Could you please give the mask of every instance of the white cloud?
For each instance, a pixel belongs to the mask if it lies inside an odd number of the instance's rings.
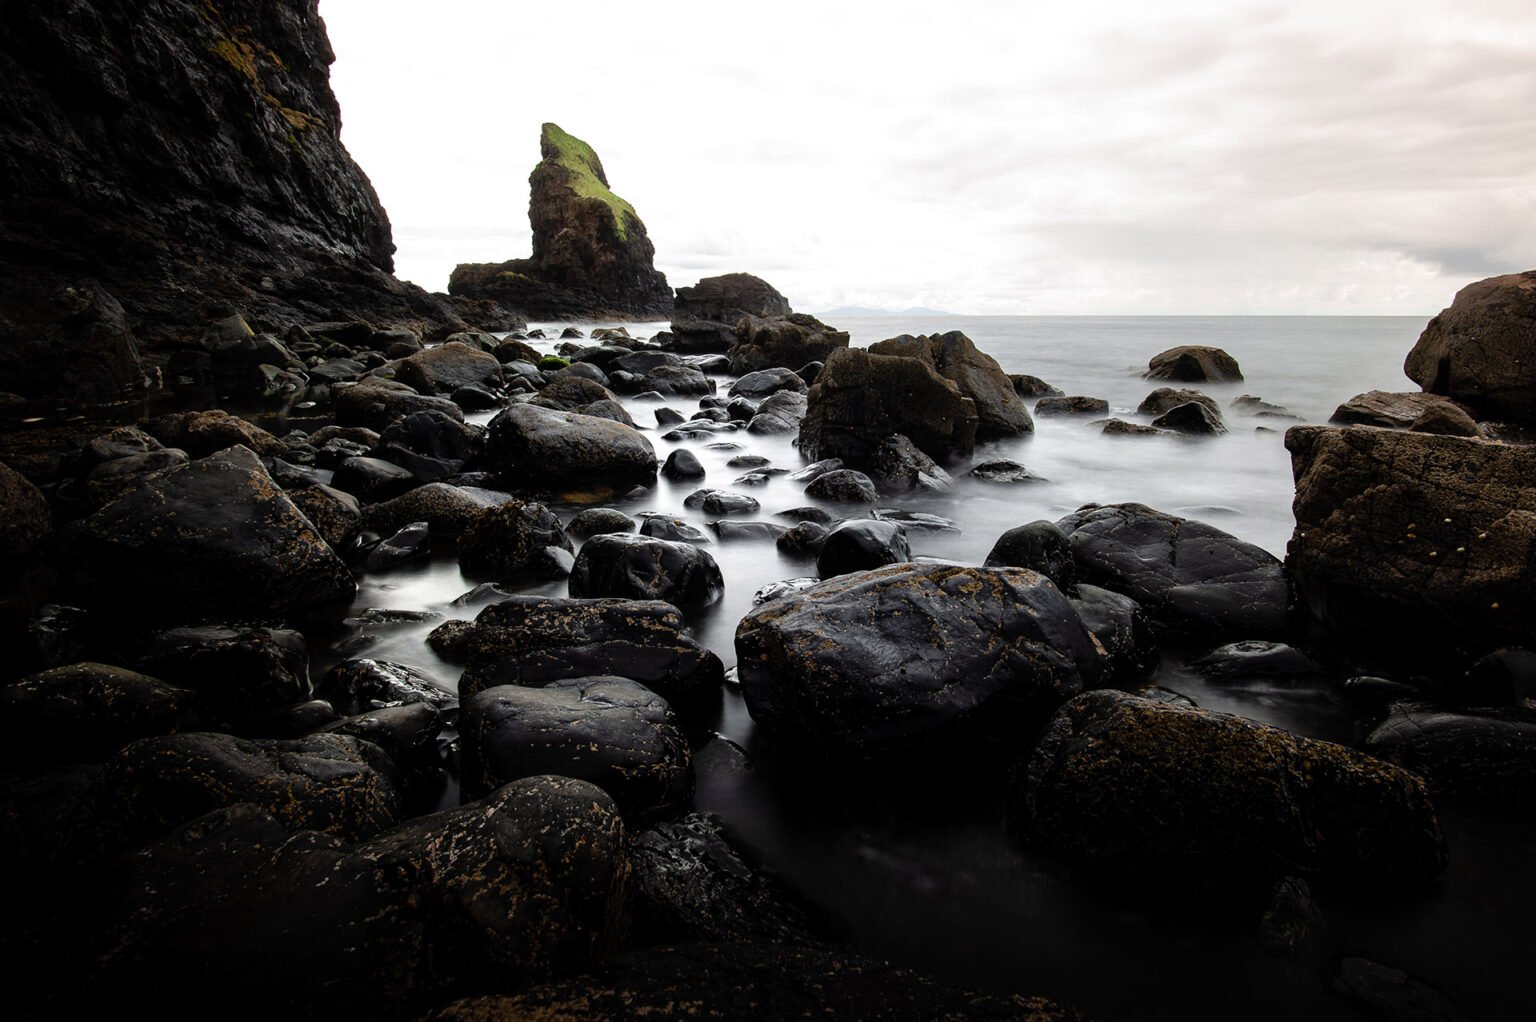
[[[430,5],[321,0],[338,58],[332,78],[344,111],[344,140],[374,181],[395,225],[400,275],[440,289],[455,262],[527,255],[527,174],[536,161],[539,123],[553,119],[597,148],[615,189],[638,208],[674,287],[729,269],[762,273],[800,307],[925,305],[978,313],[1333,312],[1434,313],[1471,278],[1536,266],[1536,174],[1528,157],[1536,130],[1536,22],[1523,2],[1424,0],[1264,3],[1023,3],[734,5],[656,2],[534,6],[455,0]]]

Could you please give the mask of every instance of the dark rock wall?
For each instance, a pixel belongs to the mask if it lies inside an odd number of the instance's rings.
[[[332,52],[315,0],[159,0],[155,2],[61,1],[0,6],[0,259],[0,346],[25,343],[23,326],[65,286],[99,283],[123,308],[139,340],[184,334],[213,310],[235,308],[277,324],[335,318],[447,320],[453,315],[447,302],[393,279],[391,226],[371,184],[340,143],[340,112],[328,81]]]

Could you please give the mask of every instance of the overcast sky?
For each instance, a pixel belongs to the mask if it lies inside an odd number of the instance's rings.
[[[502,260],[530,252],[527,175],[537,161],[540,123],[553,120],[597,149],[614,190],[637,208],[672,286],[739,269],[768,278],[797,308],[922,306],[973,314],[1431,314],[1447,304],[1458,287],[1484,276],[1536,267],[1536,15],[1529,0],[1298,0],[877,3],[694,3],[320,0],[337,56],[331,77],[343,111],[343,140],[373,181],[393,221],[399,275],[440,291],[456,262]]]

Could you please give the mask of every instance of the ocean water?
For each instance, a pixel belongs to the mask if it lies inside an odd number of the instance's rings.
[[[1300,956],[1276,957],[1258,943],[1258,910],[1222,911],[1196,877],[1153,875],[1106,880],[1018,851],[1001,836],[996,778],[968,777],[963,765],[939,764],[930,783],[891,782],[839,769],[802,775],[759,760],[760,740],[738,695],[727,690],[713,726],[717,736],[696,750],[697,805],[721,818],[735,838],[860,950],[982,989],[1054,995],[1103,1019],[1352,1019],[1358,1016],[1328,992],[1330,964],[1343,954],[1363,955],[1407,971],[1446,992],[1481,1019],[1534,1017],[1536,999],[1521,978],[1532,951],[1530,862],[1536,861],[1536,826],[1447,819],[1454,862],[1442,881],[1430,890],[1380,901],[1356,892],[1320,891],[1328,926]],[[1023,462],[1046,482],[1005,486],[968,479],[956,464],[956,488],[947,494],[895,499],[887,506],[951,518],[955,530],[911,532],[913,554],[979,564],[1002,531],[1039,518],[1055,519],[1086,502],[1138,501],[1211,523],[1282,556],[1291,530],[1292,477],[1282,431],[1295,422],[1323,423],[1339,403],[1363,390],[1414,390],[1400,369],[1425,320],[1413,317],[868,317],[838,322],[859,346],[902,333],[964,332],[1009,373],[1031,373],[1070,393],[1105,398],[1114,416],[1146,422],[1134,409],[1156,385],[1139,377],[1151,355],[1179,343],[1220,345],[1240,362],[1244,383],[1200,386],[1224,408],[1229,432],[1215,438],[1105,437],[1086,418],[1037,418],[1035,434],[979,448],[974,460],[1005,456]],[[763,506],[757,520],[813,501],[784,476],[751,490],[732,484],[744,471],[725,464],[733,456],[755,453],[791,470],[803,463],[788,438],[726,433],[677,444],[659,439],[654,402],[623,400],[662,458],[679,445],[693,450],[708,471],[702,483],[668,483],[614,505],[632,515],[655,510],[705,526],[708,518],[681,503],[699,485],[751,493]],[[1329,684],[1224,689],[1197,678],[1175,654],[1153,679],[1213,709],[1244,714],[1311,737],[1354,741],[1350,718]],[[693,633],[732,666],[734,629],[762,585],[814,572],[813,565],[783,559],[771,542],[710,542],[727,584],[723,600],[688,620]],[[451,602],[473,585],[448,551],[362,580],[356,607],[425,610],[454,618],[474,615]],[[458,669],[437,659],[422,641],[432,623],[375,627],[330,651],[330,656],[369,656],[411,664],[453,689]],[[1286,407],[1296,420],[1256,419],[1228,408],[1243,393]],[[561,582],[530,585],[523,591],[566,595]],[[663,402],[687,417],[697,409],[691,398]],[[665,324],[628,324],[633,336],[648,337]],[[580,508],[555,504],[567,519]],[[565,324],[540,324],[554,337]]]

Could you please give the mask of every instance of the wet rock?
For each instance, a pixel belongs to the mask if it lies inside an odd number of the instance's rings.
[[[643,378],[641,386],[644,390],[651,391],[667,396],[700,396],[714,394],[715,384],[698,370],[690,366],[661,366],[648,372]]]
[[[796,432],[808,411],[808,399],[805,394],[791,390],[781,390],[761,402],[756,413],[747,424],[747,431],[755,435],[776,435]]]
[[[483,429],[463,422],[439,411],[428,410],[412,413],[391,424],[379,437],[380,445],[393,457],[397,457],[400,448],[453,467],[454,472],[473,457]],[[402,467],[413,468],[410,463],[401,459]]]
[[[1193,402],[1203,405],[1213,413],[1216,421],[1220,422],[1220,408],[1213,399],[1196,390],[1164,387],[1154,390],[1138,405],[1137,412],[1144,415],[1159,416],[1182,404]]]
[[[102,762],[136,739],[195,729],[206,719],[201,699],[191,690],[123,668],[88,661],[49,669],[0,686],[0,715],[6,739],[0,743],[0,757],[13,767]]]
[[[962,531],[955,520],[931,513],[888,508],[877,508],[870,512],[870,517],[877,520],[900,523],[910,533],[916,531],[946,532],[957,533]]]
[[[0,567],[14,566],[26,558],[52,530],[51,514],[45,497],[29,480],[3,463],[0,463]]]
[[[912,561],[904,527],[897,523],[872,520],[851,520],[842,522],[829,531],[824,531],[816,552],[818,576],[823,580],[852,573]]]
[[[226,719],[236,720],[308,698],[311,692],[306,641],[300,633],[288,629],[201,626],[171,629],[155,636],[140,661],[140,666],[171,683],[198,691],[210,707]]]
[[[1296,952],[1322,925],[1322,915],[1312,898],[1310,887],[1305,880],[1297,877],[1285,877],[1277,882],[1270,900],[1263,913],[1260,926],[1261,941],[1269,950],[1284,953]]]
[[[525,405],[513,405],[500,413],[490,422],[484,441],[484,456],[488,466],[515,486],[546,486],[562,492],[623,492],[635,486],[654,486],[657,466],[654,450],[648,440],[634,429],[607,420]]]
[[[693,782],[688,744],[667,702],[635,681],[616,676],[555,681],[542,688],[503,685],[481,690],[465,702],[460,719],[464,753],[464,786],[471,793],[491,791],[510,781],[545,773],[588,780],[610,794],[626,817],[662,812],[686,802],[692,792]]]
[[[1529,272],[1485,278],[1460,290],[1451,305],[1430,321],[1404,362],[1404,373],[1425,391],[1463,401],[1489,416],[1530,424],[1532,407],[1536,400],[1536,376],[1529,365],[1530,323],[1536,303],[1536,273]]]
[[[950,488],[954,482],[949,474],[919,449],[905,436],[895,434],[883,440],[872,456],[867,474],[880,492],[898,495],[914,491],[941,492]]]
[[[685,449],[677,449],[670,453],[660,471],[661,475],[671,481],[683,481],[705,478],[706,471],[693,453]]]
[[[1397,703],[1367,737],[1364,748],[1373,755],[1400,765],[1421,777],[1438,803],[1452,804],[1471,809],[1531,818],[1536,804],[1536,711],[1517,708],[1457,710],[1420,703]]]
[[[420,485],[409,470],[384,460],[368,457],[353,457],[345,460],[336,469],[331,484],[336,488],[352,494],[365,504],[386,500],[403,495]]]
[[[1466,413],[1447,397],[1426,393],[1395,393],[1376,390],[1357,395],[1340,404],[1328,421],[1333,425],[1366,425],[1399,429],[1407,429],[1429,410],[1438,407],[1447,407]]]
[[[1011,437],[1031,433],[1034,427],[1027,407],[1016,391],[1012,380],[1004,373],[993,358],[980,351],[966,335],[957,330],[940,335],[916,337],[905,335],[875,343],[868,348],[872,354],[915,357],[929,365],[943,377],[955,383],[961,394],[974,402],[978,421],[976,437],[981,440]]]
[[[779,536],[776,541],[776,546],[779,553],[788,557],[803,559],[812,559],[818,556],[829,532],[825,525],[812,521],[800,521]]]
[[[11,294],[0,310],[0,377],[9,391],[35,397],[54,397],[90,404],[115,401],[142,395],[146,388],[145,366],[140,357],[139,343],[122,304],[98,284],[85,281],[53,281],[35,288],[23,286],[23,279],[36,270],[24,259],[28,274],[9,272]],[[30,164],[46,167],[44,160],[18,161],[18,170]],[[23,189],[14,173],[8,180],[14,188]],[[28,145],[32,140],[18,134],[18,145]],[[54,26],[39,27],[43,34],[58,31]],[[26,201],[26,195],[17,192],[16,202]],[[76,203],[65,200],[58,204],[76,207]],[[25,189],[30,196],[39,194],[34,188]]]
[[[671,408],[663,407],[655,409],[655,418],[657,427],[662,429],[682,423],[686,421],[682,415]]]
[[[1209,404],[1196,401],[1190,401],[1173,407],[1153,420],[1151,427],[1185,435],[1214,435],[1226,432],[1219,411],[1214,409],[1214,401]]]
[[[1094,586],[1085,584],[1077,586],[1071,597],[1072,604],[1086,628],[1090,631],[1109,658],[1112,675],[1116,681],[1122,683],[1143,678],[1157,666],[1160,656],[1152,623],[1135,601],[1129,597]]]
[[[319,732],[353,737],[376,744],[400,769],[409,771],[435,768],[438,764],[437,739],[443,728],[442,715],[436,707],[426,701],[396,706],[382,707],[326,724]]]
[[[370,837],[399,822],[399,798],[392,781],[393,765],[375,745],[336,735],[314,735],[289,741],[240,739],[226,734],[193,732],[137,740],[108,761],[81,805],[72,841],[75,856],[106,860],[115,852],[138,846],[208,812],[246,801],[267,810],[289,830],[317,830],[354,841]]]
[[[423,394],[450,394],[462,387],[470,386],[496,390],[503,382],[502,365],[494,355],[458,341],[447,341],[441,344],[427,348],[396,363],[395,378]]]
[[[992,459],[974,465],[967,474],[971,477],[986,482],[1007,484],[1018,483],[1041,482],[1047,481],[1031,472],[1022,463],[1009,459]]]
[[[1064,392],[1058,388],[1037,377],[1025,374],[1014,374],[1009,377],[1016,394],[1022,398],[1034,398],[1052,396],[1063,396]]]
[[[1429,405],[1408,427],[1411,431],[1465,437],[1475,437],[1481,435],[1477,422],[1463,408],[1448,402]]]
[[[395,662],[363,658],[342,661],[329,670],[317,687],[317,695],[329,701],[341,713],[348,716],[363,714],[386,707],[424,703],[443,711],[458,704],[458,698],[454,694],[439,686],[417,669]]]
[[[742,939],[803,943],[811,937],[808,918],[766,876],[752,868],[730,841],[718,819],[706,814],[690,813],[675,820],[658,823],[635,835],[629,848],[634,881],[636,942],[654,944]]]
[[[529,404],[547,409],[571,412],[592,403],[612,399],[615,395],[601,384],[578,374],[572,375],[562,370],[549,372],[546,384],[540,389],[538,396]]]
[[[1322,678],[1326,669],[1310,656],[1294,647],[1275,642],[1250,640],[1223,645],[1192,660],[1190,666],[1212,681],[1223,684],[1237,684],[1253,681],[1280,681]]]
[[[1376,646],[1391,654],[1463,669],[1465,662],[1499,647],[1536,644],[1536,595],[1529,566],[1536,563],[1536,501],[1536,449],[1463,438],[1365,428],[1294,427],[1285,434],[1297,482],[1293,509],[1297,523],[1286,558],[1301,603],[1326,634]]]
[[[286,1017],[409,1016],[455,991],[521,983],[589,967],[615,950],[622,940],[629,873],[621,819],[607,796],[591,784],[566,778],[540,777],[512,783],[483,801],[421,818],[351,849],[315,832],[286,835],[279,821],[253,806],[239,806],[203,817],[133,859],[117,883],[96,966],[78,996],[85,1005],[110,995],[130,1015],[152,1014],[173,988],[179,1003],[235,996],[243,1012]]]
[[[874,504],[879,498],[879,494],[870,478],[864,473],[849,469],[837,469],[818,476],[806,487],[805,492],[809,497],[834,503],[863,504]]]
[[[447,398],[421,394],[403,383],[366,376],[355,385],[334,389],[333,404],[338,424],[345,426],[362,426],[382,432],[394,421],[419,411],[436,411],[462,421],[464,411]]]
[[[645,537],[613,534],[593,537],[583,544],[570,577],[570,592],[573,597],[614,597],[644,600],[663,600],[684,609],[697,609],[717,601],[725,590],[720,568],[707,552],[693,544],[672,542]]]
[[[225,411],[215,409],[169,414],[142,422],[142,428],[166,447],[180,449],[193,458],[201,458],[237,445],[243,446],[264,457],[271,457],[283,454],[284,444],[269,432]]]
[[[1088,1022],[1083,1014],[1040,997],[982,995],[947,986],[927,976],[820,945],[790,946],[776,942],[693,944],[633,951],[614,960],[596,975],[527,989],[514,996],[486,996],[458,1001],[428,1016],[423,1022],[510,1022],[531,1018],[615,1018],[652,1015],[688,1019],[728,1019],[753,1022],[820,1016],[882,1022],[918,1019],[1008,1020],[1012,1022]]]
[[[1076,595],[1078,572],[1069,537],[1059,526],[1048,521],[1039,520],[1009,530],[999,537],[984,561],[985,567],[1019,567],[1037,571],[1049,578],[1068,596]]]
[[[277,488],[254,454],[238,446],[145,480],[122,497],[71,528],[77,551],[76,572],[83,582],[81,594],[137,617],[168,617],[189,620],[284,615],[350,598],[356,586],[343,564],[294,504]]]
[[[575,410],[581,414],[609,420],[634,429],[637,425],[620,403],[610,398],[584,405]]]
[[[1080,579],[1134,598],[1164,631],[1210,639],[1284,638],[1290,629],[1288,581],[1283,565],[1271,554],[1204,523],[1165,514],[1136,503],[1085,507],[1057,522],[1069,536]]]
[[[413,522],[425,522],[434,537],[452,538],[461,535],[479,515],[501,503],[486,492],[437,482],[417,487],[398,497],[369,506],[362,514],[363,527],[380,534],[389,534]]]
[[[462,567],[471,574],[507,579],[530,573],[542,577],[558,577],[564,573],[554,570],[558,563],[548,551],[573,551],[573,546],[556,515],[541,503],[513,500],[481,511],[470,521],[459,538],[459,560]]]
[[[644,513],[639,530],[640,535],[663,540],[703,544],[710,542],[708,536],[698,528],[682,519],[654,513]]]
[[[595,535],[614,533],[625,533],[635,531],[636,522],[623,512],[610,508],[589,508],[577,513],[565,526],[565,531],[568,537],[580,541]]]
[[[739,675],[748,709],[764,731],[789,743],[829,752],[876,752],[960,738],[968,733],[1007,733],[1032,714],[1047,710],[1099,679],[1105,668],[1102,655],[1065,597],[1040,574],[1016,569],[984,569],[943,565],[899,564],[839,577],[755,608],[742,619],[736,633]]]
[[[363,525],[363,513],[357,499],[352,495],[323,484],[316,484],[287,493],[296,508],[311,524],[327,544],[334,550],[345,550]]]
[[[1107,414],[1109,410],[1108,402],[1103,399],[1085,396],[1042,397],[1035,405],[1034,414],[1041,417],[1099,415]]]
[[[760,511],[761,505],[756,499],[748,495],[713,489],[702,489],[689,494],[684,500],[684,507],[693,510],[701,510],[711,515],[754,514]]]
[[[780,391],[787,390],[804,394],[807,388],[805,382],[791,369],[779,366],[750,372],[740,377],[731,387],[728,393],[732,396],[741,396],[753,401],[760,401]]]
[[[1164,436],[1168,435],[1165,431],[1151,426],[1126,422],[1117,418],[1112,418],[1104,421],[1101,432],[1107,436]]]
[[[804,521],[826,526],[832,525],[836,519],[830,512],[823,508],[812,506],[804,506],[777,512],[775,516],[798,522]]]
[[[732,273],[703,279],[693,286],[676,289],[670,329],[676,349],[687,352],[726,352],[736,341],[736,322],[745,316],[782,317],[790,315],[790,305],[783,295],[762,279],[746,273]]]
[[[1340,961],[1333,980],[1333,989],[1344,999],[1390,1022],[1471,1022],[1470,1016],[1442,993],[1402,971],[1364,958],[1346,957]]]
[[[836,349],[848,347],[849,333],[836,330],[812,316],[798,313],[788,313],[781,315],[752,314],[736,319],[734,342],[728,352],[730,372],[741,374],[776,368],[793,367],[822,362]]]
[[[1468,671],[1463,689],[1464,702],[1473,705],[1496,706],[1513,704],[1531,707],[1536,699],[1536,652],[1522,648],[1504,648],[1492,652],[1478,659]]]
[[[711,522],[709,526],[722,542],[737,541],[762,541],[775,542],[789,530],[787,526],[761,521],[746,522],[727,520]]]
[[[515,596],[484,608],[473,623],[447,622],[429,636],[429,642],[445,654],[468,661],[458,689],[464,699],[482,689],[502,684],[541,685],[560,679],[615,675],[637,680],[681,711],[705,702],[719,691],[724,670],[719,657],[682,633],[683,617],[675,607],[660,601],[558,599],[546,597]],[[439,640],[447,633],[452,633],[451,649]]]
[[[1205,346],[1180,346],[1163,351],[1151,358],[1144,377],[1148,379],[1195,383],[1204,382],[1242,382],[1243,376],[1236,360],[1220,348]]]
[[[1051,721],[1009,795],[1009,830],[1033,848],[1097,867],[1168,870],[1213,881],[1270,882],[1282,875],[1320,876],[1369,885],[1425,884],[1443,871],[1448,854],[1423,783],[1404,770],[1342,746],[1308,739],[1240,717],[1169,705],[1111,691],[1095,691],[1075,697]]]
[[[798,444],[803,454],[813,459],[840,458],[852,465],[864,465],[882,441],[894,432],[907,436],[918,448],[939,462],[969,455],[974,446],[979,422],[975,402],[921,359],[874,354],[862,349],[840,349],[833,352],[808,393],[808,410],[800,426]]]
[[[385,571],[403,562],[428,555],[432,551],[429,525],[425,521],[407,524],[392,534],[379,540],[369,548],[358,567],[365,572],[378,572]]]
[[[1242,395],[1233,400],[1229,405],[1231,409],[1255,415],[1282,417],[1290,415],[1288,409],[1283,406],[1272,403],[1253,395]]]

